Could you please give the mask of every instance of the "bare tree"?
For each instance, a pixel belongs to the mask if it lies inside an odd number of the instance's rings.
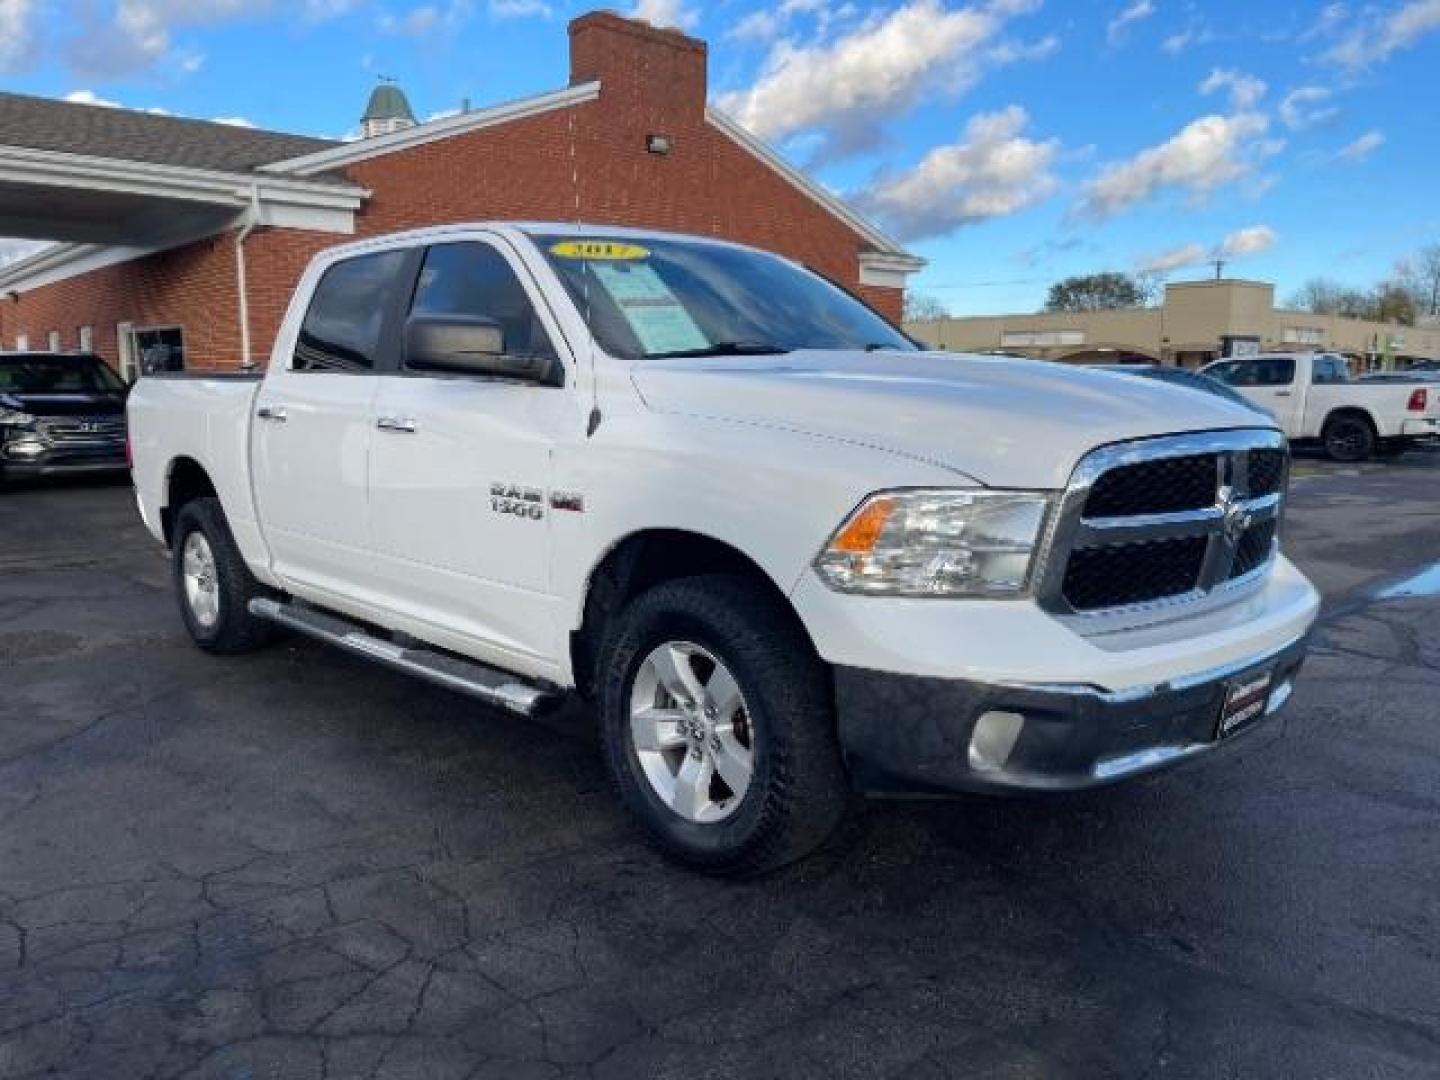
[[[1413,295],[1418,314],[1433,317],[1440,316],[1440,244],[1430,244],[1396,264],[1395,281]]]
[[[949,312],[945,304],[935,296],[921,293],[906,292],[903,304],[903,321],[907,323],[937,321],[948,317]]]

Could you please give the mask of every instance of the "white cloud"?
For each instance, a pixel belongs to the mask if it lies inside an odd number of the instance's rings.
[[[1322,37],[1331,37],[1341,29],[1349,13],[1347,4],[1340,1],[1326,4],[1313,25],[1300,35],[1299,40],[1303,42]]]
[[[1107,24],[1106,35],[1108,43],[1113,47],[1123,43],[1131,25],[1149,18],[1155,14],[1156,9],[1152,0],[1135,0],[1131,4],[1116,14]]]
[[[63,100],[70,103],[96,106],[110,108],[121,108],[120,103],[110,100],[101,97],[91,90],[77,90],[66,94]]]
[[[1237,257],[1260,253],[1273,247],[1279,237],[1269,226],[1260,225],[1240,229],[1227,235],[1219,246],[1218,251],[1222,257]]]
[[[489,0],[488,9],[491,16],[497,19],[507,19],[532,17],[549,18],[553,13],[551,6],[543,0]]]
[[[1161,49],[1169,55],[1180,55],[1191,47],[1205,45],[1215,40],[1216,34],[1199,19],[1192,18],[1183,30],[1170,34],[1162,41]]]
[[[853,152],[880,142],[885,123],[915,106],[927,94],[957,93],[975,82],[985,68],[1005,61],[1004,54],[990,55],[1008,19],[1031,9],[1031,3],[1007,0],[965,7],[947,7],[939,0],[910,0],[885,14],[871,16],[831,41],[801,45],[782,39],[771,49],[757,82],[748,89],[720,95],[717,103],[747,128],[765,138],[784,138],[804,129],[819,129],[821,143],[832,155]]]
[[[634,6],[628,13],[630,17],[642,20],[658,27],[687,29],[698,21],[698,12],[685,6],[680,0],[637,0]]]
[[[1336,106],[1325,104],[1333,97],[1333,91],[1324,86],[1302,86],[1290,92],[1281,100],[1278,111],[1281,120],[1289,130],[1301,131],[1324,123],[1334,118],[1340,112]]]
[[[1440,0],[1410,0],[1383,14],[1366,13],[1362,22],[1348,32],[1325,54],[1325,58],[1353,71],[1387,60],[1393,53],[1414,47],[1423,38],[1440,30]]]
[[[1266,93],[1268,88],[1265,82],[1254,76],[1239,71],[1214,68],[1199,87],[1200,92],[1207,96],[1221,89],[1228,93],[1232,107],[1240,111],[1252,109]]]
[[[1339,150],[1335,156],[1338,160],[1355,163],[1363,162],[1376,150],[1380,148],[1386,141],[1384,134],[1377,130],[1370,130]]]
[[[1167,274],[1179,269],[1198,265],[1207,260],[1208,251],[1202,244],[1192,243],[1176,247],[1141,260],[1137,265],[1139,272],[1149,274]]]
[[[1145,149],[1128,160],[1108,165],[1086,186],[1078,209],[1080,213],[1097,218],[1110,217],[1167,189],[1181,189],[1197,200],[1221,186],[1251,175],[1257,162],[1283,149],[1283,143],[1265,139],[1269,124],[1265,115],[1247,112],[1231,116],[1209,115],[1194,120],[1164,143]]]
[[[34,27],[39,8],[36,0],[0,0],[0,72],[16,71],[25,66],[31,59],[34,40]]]
[[[1022,135],[1029,119],[1023,108],[1012,106],[998,112],[976,115],[967,124],[960,142],[931,149],[914,168],[900,176],[880,180],[861,195],[858,201],[885,221],[903,239],[942,234],[975,222],[1013,214],[1045,200],[1059,186],[1051,170],[1060,148],[1058,140],[1036,141]]]
[[[1208,246],[1198,243],[1188,243],[1142,259],[1137,264],[1137,269],[1142,273],[1165,275],[1180,269],[1197,266],[1220,259],[1228,260],[1262,252],[1272,247],[1278,238],[1276,234],[1269,226],[1259,225],[1240,229],[1229,234],[1220,243]]]
[[[812,15],[816,22],[816,36],[824,36],[833,23],[854,17],[859,12],[854,3],[846,2],[832,6],[830,0],[785,0],[777,7],[762,7],[751,12],[732,26],[725,36],[741,40],[770,42],[780,35],[796,16]]]
[[[434,5],[422,5],[400,15],[382,14],[377,21],[380,30],[384,33],[403,36],[421,36],[431,31],[441,22],[442,14],[439,8]]]
[[[297,14],[306,21],[320,21],[349,13],[361,0],[305,0],[301,3],[283,3],[279,0],[116,0],[111,16],[104,14],[111,5],[75,4],[76,13],[68,21],[70,33],[65,42],[65,57],[75,71],[87,75],[120,76],[149,68],[161,61],[187,72],[197,70],[204,57],[174,48],[174,32],[189,27],[210,25],[276,10]],[[1,6],[17,0],[0,0]],[[35,0],[18,0],[23,4]]]

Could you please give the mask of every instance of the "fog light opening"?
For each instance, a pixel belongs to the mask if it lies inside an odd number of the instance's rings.
[[[997,772],[1004,769],[1017,742],[1024,723],[1024,717],[1018,713],[1003,711],[988,711],[981,716],[974,727],[968,751],[969,767],[979,772]]]

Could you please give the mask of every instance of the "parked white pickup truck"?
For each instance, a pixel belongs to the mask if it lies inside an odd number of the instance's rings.
[[[506,224],[441,228],[355,243],[320,255],[302,278],[262,378],[144,377],[128,400],[139,508],[150,531],[170,548],[183,621],[199,647],[219,653],[250,649],[284,626],[526,715],[574,690],[595,701],[602,752],[622,798],[666,853],[713,872],[752,873],[802,855],[832,831],[853,788],[870,793],[1049,790],[1094,786],[1202,755],[1257,725],[1289,698],[1319,601],[1313,587],[1276,549],[1289,465],[1283,436],[1253,411],[1207,394],[1050,364],[925,352],[844,291],[785,259],[716,240],[576,226]]]
[[[1212,363],[1200,372],[1224,382],[1273,415],[1281,428],[1293,442],[1317,440],[1332,459],[1347,462],[1364,461],[1373,455],[1394,456],[1406,451],[1419,438],[1440,436],[1440,387],[1416,379],[1413,384],[1351,382],[1345,357],[1330,353],[1273,353]]]

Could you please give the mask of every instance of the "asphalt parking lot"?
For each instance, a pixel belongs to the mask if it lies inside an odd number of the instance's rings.
[[[1138,1077],[1418,1077],[1440,1073],[1440,582],[1412,576],[1440,563],[1440,452],[1349,469],[1301,460],[1288,525],[1288,548],[1328,598],[1316,649],[1285,720],[1198,767],[1083,796],[1034,801],[867,804],[819,856],[762,881],[734,885],[689,875],[654,858],[609,796],[583,709],[524,722],[297,639],[244,658],[212,659],[189,646],[169,592],[166,560],[140,528],[126,485],[38,486],[0,494],[0,1076],[135,1077]]]

